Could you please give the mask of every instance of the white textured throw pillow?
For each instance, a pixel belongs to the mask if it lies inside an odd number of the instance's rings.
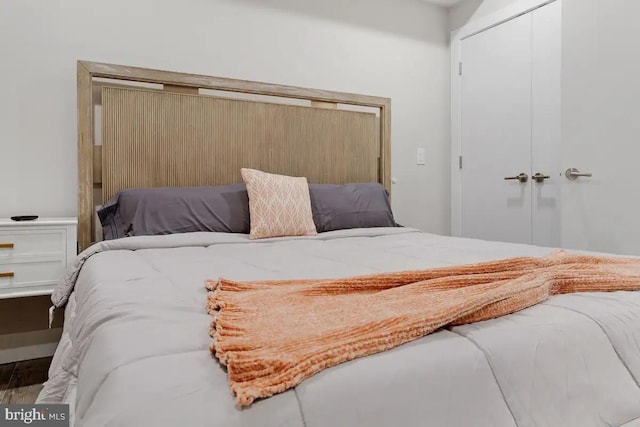
[[[267,173],[256,170],[243,168],[241,171],[242,177],[246,185],[249,198],[250,221],[251,225],[250,238],[255,239],[283,236],[311,236],[317,234],[313,218],[307,178],[302,177],[292,177]]]

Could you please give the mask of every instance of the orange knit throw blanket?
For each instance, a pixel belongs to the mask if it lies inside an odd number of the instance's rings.
[[[306,280],[235,282],[224,279],[209,281],[208,312],[216,317],[210,329],[214,340],[210,350],[228,370],[229,382],[237,403],[242,406],[250,405],[254,400],[282,392],[324,369],[360,357],[384,351],[424,336],[444,326],[468,323],[499,317],[536,304],[555,294],[625,290],[640,290],[640,260],[571,255],[558,251],[542,258],[523,257],[470,265],[374,275],[334,280]]]

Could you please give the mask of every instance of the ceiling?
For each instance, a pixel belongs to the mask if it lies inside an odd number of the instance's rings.
[[[423,1],[434,4],[447,7],[453,6],[461,2],[463,0],[423,0]]]

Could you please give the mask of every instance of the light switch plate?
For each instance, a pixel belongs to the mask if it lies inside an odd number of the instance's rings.
[[[416,164],[419,165],[425,165],[425,149],[421,147],[417,149],[417,159]]]

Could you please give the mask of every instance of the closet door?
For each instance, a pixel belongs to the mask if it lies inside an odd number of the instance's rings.
[[[563,181],[561,169],[561,5],[559,0],[462,40],[461,112],[462,188],[462,235],[466,237],[550,246],[561,246],[560,194]]]
[[[565,1],[566,14],[581,18],[568,20],[564,29],[563,44],[567,51],[563,68],[563,156],[562,172],[569,170],[569,178],[563,176],[563,204],[562,215],[563,247],[626,254],[640,255],[640,181],[637,176],[640,156],[640,61],[639,49],[640,33],[640,1]],[[572,168],[574,172],[593,176],[579,176],[570,173]]]
[[[462,236],[474,238],[523,243],[532,243],[532,198],[531,171],[532,105],[532,18],[531,14],[526,14],[462,40],[462,74],[461,78],[462,144]]]
[[[561,223],[560,206],[562,185],[565,180],[561,167],[561,130],[562,126],[561,113],[561,2],[557,1],[532,11],[532,124],[531,171],[533,175],[538,173],[549,178],[540,178],[532,180],[532,243],[536,245],[554,247],[561,247]]]

